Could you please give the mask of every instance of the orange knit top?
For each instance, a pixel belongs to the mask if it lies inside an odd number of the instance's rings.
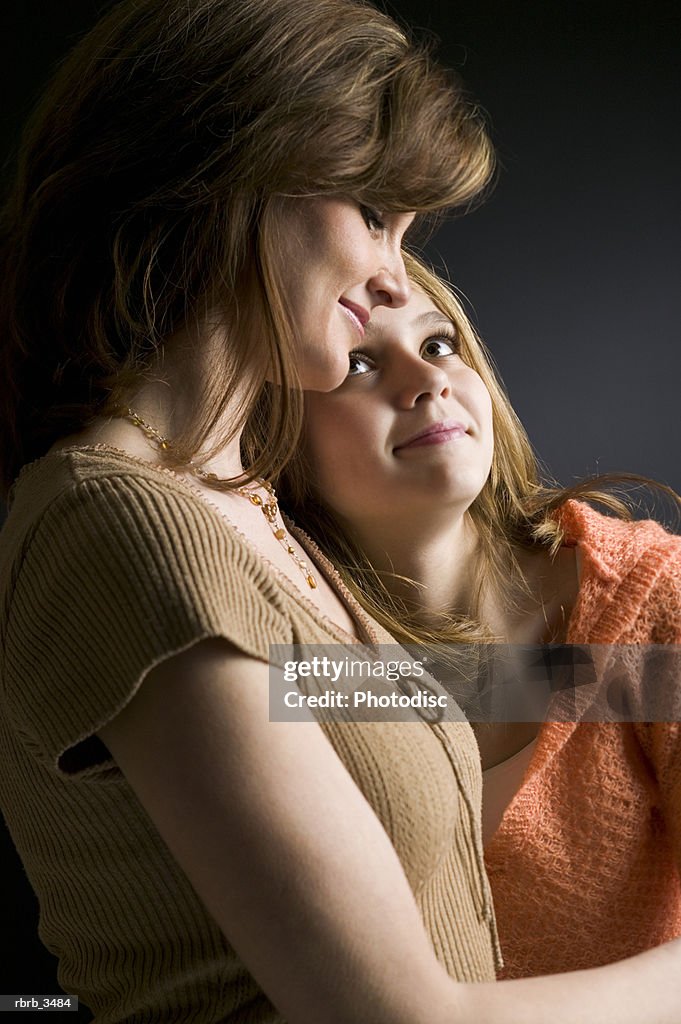
[[[681,935],[681,724],[548,723],[543,725],[521,787],[510,804],[486,852],[505,967],[501,977],[521,977],[586,968],[615,961]],[[568,501],[559,514],[570,546],[578,545],[582,555],[582,577],[577,601],[569,625],[567,642],[600,644],[681,643],[681,537],[671,535],[655,522],[624,522],[602,515],[583,503]]]

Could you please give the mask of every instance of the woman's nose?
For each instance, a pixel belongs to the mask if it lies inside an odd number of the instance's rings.
[[[401,250],[397,250],[392,256],[372,277],[368,283],[368,288],[374,300],[374,305],[384,305],[392,308],[403,307],[408,301],[411,294],[411,284],[406,271]]]

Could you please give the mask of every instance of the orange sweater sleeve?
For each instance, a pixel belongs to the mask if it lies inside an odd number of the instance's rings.
[[[662,661],[665,667],[660,684],[675,689],[662,703],[671,712],[681,706],[681,545],[675,544],[665,569],[641,611],[641,620],[650,622],[650,643],[672,645],[669,658]],[[660,808],[672,838],[677,867],[681,876],[681,722],[675,713],[676,721],[646,722],[635,725],[639,741],[650,763],[659,792]]]

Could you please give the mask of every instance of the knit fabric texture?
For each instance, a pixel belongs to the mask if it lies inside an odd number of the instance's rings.
[[[129,702],[153,665],[207,637],[223,637],[251,657],[267,663],[270,644],[350,642],[290,581],[278,574],[230,524],[176,475],[103,446],[55,451],[25,468],[15,485],[9,517],[3,529],[0,568],[0,802],[40,906],[40,936],[59,961],[59,984],[94,1010],[96,1022],[228,1022],[232,1024],[274,1024],[282,1019],[205,910],[95,732]],[[407,875],[438,958],[455,979],[493,979],[498,960],[490,891],[484,872],[478,816],[481,782],[476,743],[467,722],[432,724],[421,722],[323,726],[342,760],[387,831]],[[345,595],[365,642],[394,642]],[[328,562],[317,566],[340,589]]]
[[[681,935],[681,728],[680,724],[550,723],[543,724],[524,780],[485,851],[505,965],[502,977],[522,977],[586,968],[619,960]],[[655,522],[624,522],[602,515],[583,503],[569,501],[560,512],[568,545],[578,545],[582,555],[582,575],[577,601],[570,620],[567,641],[576,644],[681,644],[681,537],[671,535]]]

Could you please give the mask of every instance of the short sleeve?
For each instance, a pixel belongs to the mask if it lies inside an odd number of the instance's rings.
[[[47,506],[27,546],[11,598],[5,641],[5,679],[7,710],[29,752],[67,775],[107,770],[108,754],[94,734],[127,704],[154,665],[208,637],[223,637],[248,656],[267,662],[270,644],[291,643],[291,627],[269,567],[213,508],[180,487],[164,486],[164,481],[136,474],[111,474],[78,481]]]

